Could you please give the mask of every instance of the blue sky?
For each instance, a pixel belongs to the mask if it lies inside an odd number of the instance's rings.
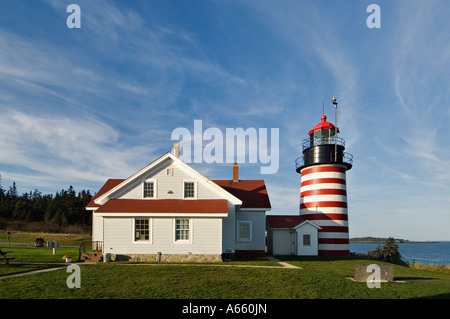
[[[78,191],[89,188],[94,194],[108,178],[126,178],[172,149],[171,133],[177,127],[194,130],[194,120],[202,120],[203,128],[257,128],[279,128],[279,168],[276,174],[260,174],[261,163],[240,163],[241,179],[265,179],[274,214],[297,214],[299,205],[300,175],[295,172],[294,160],[301,155],[301,143],[311,128],[320,121],[323,108],[330,121],[334,123],[333,93],[339,101],[338,124],[348,152],[354,156],[354,166],[347,174],[350,236],[391,236],[413,240],[450,240],[450,107],[450,43],[449,2],[445,0],[413,1],[300,1],[233,1],[157,1],[151,0],[113,1],[50,0],[32,1],[2,0],[0,4],[0,168],[3,188],[7,189],[15,181],[21,193],[36,189],[51,194],[71,185]],[[232,165],[224,163],[191,165],[211,179],[231,179]],[[73,2],[81,8],[81,29],[68,29],[66,8]],[[372,3],[378,4],[381,11],[381,29],[367,28],[367,6]]]

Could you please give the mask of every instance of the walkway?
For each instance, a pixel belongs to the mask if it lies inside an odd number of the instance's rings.
[[[209,266],[230,267],[253,268],[273,268],[278,269],[282,268],[293,269],[302,269],[301,267],[295,266],[282,261],[270,255],[266,255],[266,258],[280,265],[281,266],[277,266],[239,265],[222,263],[214,264],[200,264],[191,263],[187,264],[177,263],[166,263],[162,264],[156,263],[148,264],[144,263],[128,264],[116,264],[122,266]],[[36,270],[17,273],[0,275],[0,279],[5,278],[17,277],[22,276],[39,273],[52,271],[67,267],[70,264],[63,264],[65,265],[60,265],[50,268]],[[73,263],[80,265],[86,265],[86,263]]]
[[[270,255],[266,255],[266,259],[267,258],[281,265],[286,268],[292,268],[300,269],[302,268],[285,262],[280,261],[280,260]]]
[[[39,273],[52,271],[57,270],[62,268],[66,268],[68,266],[67,264],[63,266],[61,265],[50,268],[36,270],[28,271],[17,273],[0,275],[0,279],[5,278],[17,277],[22,276]]]

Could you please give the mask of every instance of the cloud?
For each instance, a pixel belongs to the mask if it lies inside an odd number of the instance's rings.
[[[11,167],[12,174],[19,177],[23,176],[23,171],[30,171],[42,180],[74,182],[103,182],[108,178],[130,176],[136,169],[136,165],[143,165],[142,159],[154,157],[153,153],[153,147],[124,145],[120,142],[120,134],[113,128],[101,122],[87,118],[72,118],[61,116],[33,116],[17,111],[9,112],[0,115],[0,135],[6,137],[0,140],[0,163]]]
[[[442,108],[446,108],[450,95],[450,90],[448,86],[450,79],[448,71],[450,67],[450,44],[448,40],[448,24],[444,12],[449,9],[447,3],[432,1],[425,3],[417,1],[410,5],[416,7],[413,11],[406,13],[403,9],[399,11],[399,27],[395,36],[398,41],[393,51],[393,88],[400,110],[396,115],[399,119],[397,126],[405,143],[402,151],[409,160],[417,163],[423,171],[432,175],[424,176],[425,180],[432,179],[446,181],[450,179],[450,165],[447,159],[450,157],[447,138],[448,126],[450,119],[448,112],[443,112]]]

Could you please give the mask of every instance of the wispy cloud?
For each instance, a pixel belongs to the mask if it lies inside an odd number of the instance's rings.
[[[393,70],[394,76],[393,86],[398,103],[401,107],[402,113],[398,115],[400,120],[397,127],[403,131],[401,135],[406,144],[403,151],[406,156],[419,164],[423,170],[431,174],[433,179],[449,181],[450,177],[450,164],[447,160],[450,156],[446,134],[448,130],[449,114],[441,109],[447,104],[450,96],[450,76],[448,72],[450,68],[450,43],[448,39],[448,20],[444,13],[448,10],[448,2],[431,1],[424,3],[417,0],[414,4],[415,10],[407,14],[401,9],[399,15],[399,24],[403,27],[398,29],[396,36],[398,42],[394,50]]]
[[[112,2],[99,1],[94,4],[88,1],[81,3],[83,42],[67,28],[66,32],[76,42],[66,48],[63,41],[50,41],[46,38],[33,38],[0,28],[0,80],[2,84],[0,91],[1,135],[8,136],[14,131],[14,136],[0,142],[0,164],[12,166],[10,180],[24,178],[24,171],[31,171],[42,179],[36,187],[46,183],[42,180],[87,181],[98,182],[108,177],[125,177],[142,164],[160,155],[151,153],[163,145],[170,146],[170,131],[184,122],[189,105],[180,105],[178,101],[189,78],[197,78],[200,83],[216,86],[230,87],[243,84],[244,80],[199,54],[200,46],[193,37],[183,30],[146,26],[142,16],[134,10],[123,8]],[[48,1],[59,17],[66,17],[64,2]],[[196,101],[193,93],[185,99]]]
[[[155,157],[153,146],[139,146],[123,145],[120,141],[119,133],[110,126],[95,120],[84,118],[73,119],[68,117],[47,115],[38,117],[16,111],[8,113],[2,113],[0,117],[0,135],[8,138],[0,139],[0,162],[13,168],[13,171],[19,172],[17,176],[21,176],[21,171],[32,171],[34,176],[39,176],[42,180],[73,182],[84,181],[94,183],[104,182],[108,178],[116,176],[120,178],[131,175],[136,169],[136,165],[143,165],[142,159]]]

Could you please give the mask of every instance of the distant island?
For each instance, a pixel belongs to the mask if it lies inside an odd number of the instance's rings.
[[[372,237],[356,237],[350,239],[350,242],[357,243],[378,243],[382,244],[386,242],[388,238]],[[394,242],[397,243],[417,243],[421,241],[411,241],[406,239],[402,239],[394,238]],[[431,243],[434,241],[426,241],[426,243]]]

